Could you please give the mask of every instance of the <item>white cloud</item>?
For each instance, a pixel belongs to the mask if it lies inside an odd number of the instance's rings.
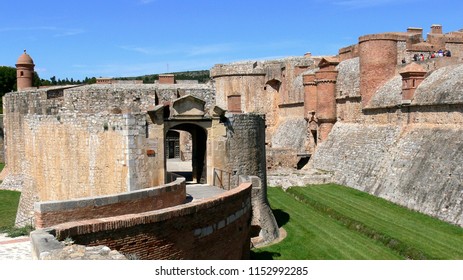
[[[8,27],[0,28],[0,32],[9,32],[26,31],[47,31],[54,30],[58,29],[56,27],[48,26],[36,26],[34,27]]]
[[[143,5],[149,4],[156,1],[157,0],[139,0],[139,3]]]
[[[146,55],[154,56],[159,55],[165,55],[177,53],[181,52],[180,50],[173,48],[158,48],[151,46],[138,46],[128,45],[124,45],[122,46],[117,46],[122,49],[133,52],[140,53]]]
[[[226,44],[215,44],[199,46],[193,46],[190,48],[186,50],[188,56],[197,56],[215,54],[233,51],[234,47],[233,44],[228,44],[224,43]]]
[[[84,33],[84,30],[80,29],[70,29],[66,30],[64,29],[62,30],[56,30],[59,32],[54,35],[56,37],[62,37],[73,36],[78,35]]]
[[[66,75],[74,77],[86,76],[105,77],[131,77],[157,73],[174,72],[210,69],[217,61],[213,60],[195,59],[180,59],[178,60],[166,60],[153,62],[141,63],[99,64],[101,65],[75,65],[71,66],[76,70],[72,70]]]
[[[53,36],[56,37],[72,36],[84,33],[85,32],[83,29],[61,28],[53,26],[37,26],[33,27],[10,27],[0,28],[0,32],[35,32],[42,31],[47,32],[54,33]]]
[[[189,56],[191,57],[196,56],[200,56],[230,52],[234,50],[233,44],[222,43],[224,44],[217,44],[194,46],[171,46],[167,47],[163,46],[162,47],[148,46],[139,46],[127,45],[119,46],[119,48],[129,51],[140,53],[146,55],[154,56],[171,55],[176,55]]]
[[[402,3],[407,0],[335,0],[330,2],[335,5],[342,6],[354,9],[358,9],[370,7],[386,5],[387,4]]]

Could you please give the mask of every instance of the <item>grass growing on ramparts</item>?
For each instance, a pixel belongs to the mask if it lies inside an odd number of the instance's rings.
[[[398,259],[463,259],[463,228],[449,224],[433,218],[407,209],[360,191],[332,184],[315,186],[290,188],[286,192],[279,188],[268,188],[268,196],[278,222],[287,232],[287,238],[280,243],[267,247],[253,250],[252,259]]]

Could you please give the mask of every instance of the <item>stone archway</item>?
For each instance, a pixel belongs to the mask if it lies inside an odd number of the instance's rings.
[[[166,142],[171,141],[168,135],[172,135],[177,134],[171,132],[180,131],[189,133],[191,136],[191,181],[197,183],[205,184],[209,182],[207,182],[207,132],[205,128],[197,124],[188,122],[170,121],[166,121]],[[165,161],[170,157],[170,152],[166,151]],[[166,148],[169,148],[167,142],[166,144]],[[183,149],[179,146],[179,150]],[[174,169],[169,171],[175,171]]]

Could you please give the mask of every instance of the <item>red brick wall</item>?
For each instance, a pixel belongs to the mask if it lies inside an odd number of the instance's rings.
[[[332,121],[336,121],[336,99],[335,101],[336,83],[337,72],[334,66],[330,66],[322,69],[316,72],[315,77],[317,83],[316,87],[317,97],[316,113],[319,120]]]
[[[54,227],[58,241],[70,236],[78,244],[89,246],[105,245],[124,254],[134,254],[140,259],[248,259],[250,250],[251,193],[252,185],[248,182],[219,196],[213,198],[202,200],[160,210],[114,217],[62,224]]]
[[[241,106],[241,96],[239,95],[232,95],[228,96],[228,111],[234,113],[242,113]]]
[[[315,79],[315,75],[313,74],[307,74],[303,76],[304,90],[304,117],[308,119],[311,117],[311,112],[316,112],[317,108],[317,92]]]
[[[342,61],[349,59],[351,59],[359,56],[358,45],[353,45],[339,49],[339,60]]]
[[[173,75],[159,75],[159,84],[174,84],[175,82],[175,76]]]
[[[360,66],[360,90],[362,98],[362,107],[365,108],[378,88],[388,81],[396,74],[397,58],[398,53],[397,44],[399,37],[389,34],[378,34],[374,35],[367,35],[359,38]]]
[[[181,178],[172,183],[152,188],[122,194],[64,201],[37,203],[35,209],[35,224],[36,228],[43,228],[58,224],[75,221],[90,219],[109,217],[113,216],[150,211],[178,205],[184,203],[186,198],[185,179]]]

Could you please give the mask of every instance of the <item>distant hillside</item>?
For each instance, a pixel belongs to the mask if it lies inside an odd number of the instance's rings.
[[[196,71],[175,72],[169,73],[161,73],[164,74],[174,74],[176,80],[198,80],[199,83],[205,83],[209,81],[210,80],[210,76],[209,70],[200,70]],[[147,84],[152,83],[153,83],[159,79],[159,74],[152,74],[148,75],[133,77],[122,77],[116,78],[114,79],[121,80],[143,80],[143,83]]]

